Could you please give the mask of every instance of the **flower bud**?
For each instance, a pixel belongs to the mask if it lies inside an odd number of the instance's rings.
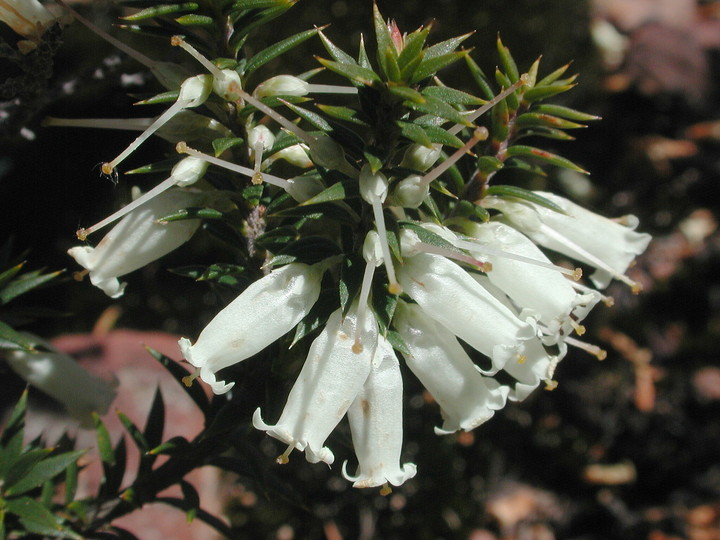
[[[289,75],[277,75],[266,80],[258,85],[253,93],[254,96],[259,98],[271,96],[306,96],[309,92],[309,83],[296,77]]]
[[[419,144],[412,144],[407,149],[400,164],[401,167],[412,169],[419,171],[424,172],[431,168],[438,159],[441,153],[442,145],[435,142],[430,148]]]
[[[407,208],[418,208],[429,194],[429,184],[423,182],[421,177],[417,175],[411,175],[396,183],[390,196],[389,203],[392,206],[399,206]]]

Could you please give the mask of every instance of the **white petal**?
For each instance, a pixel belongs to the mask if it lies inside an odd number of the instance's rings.
[[[343,475],[353,483],[354,487],[363,488],[381,486],[388,482],[397,487],[416,474],[416,467],[413,463],[399,464],[402,447],[402,405],[403,386],[398,361],[392,348],[385,338],[379,336],[377,349],[370,373],[363,387],[347,411],[351,429],[353,444],[359,463],[358,474],[354,477],[350,477],[346,470],[347,461],[343,466]]]
[[[161,224],[155,221],[179,209],[197,204],[202,195],[178,190],[171,190],[165,192],[129,213],[93,248],[82,246],[71,248],[68,252],[77,262],[90,271],[90,281],[114,298],[121,295],[124,285],[120,285],[116,278],[138,269],[172,251],[190,239],[200,224],[200,220],[191,219]]]
[[[321,461],[331,464],[334,460],[334,454],[324,445],[327,438],[345,414],[369,375],[377,343],[377,324],[370,312],[361,323],[362,352],[353,351],[353,340],[357,319],[355,312],[352,308],[343,321],[340,309],[332,314],[322,332],[313,342],[300,374],[293,386],[280,418],[275,426],[268,425],[261,418],[260,409],[256,409],[253,419],[253,426],[297,449],[306,452],[306,459],[313,463]]]
[[[216,380],[215,372],[241,361],[257,353],[287,333],[305,317],[320,296],[321,267],[297,263],[293,263],[273,271],[247,288],[232,302],[214,317],[201,333],[194,346],[184,337],[179,343],[182,354],[193,366],[201,368],[200,377],[214,388],[215,394],[227,391],[230,387]]]
[[[510,390],[507,386],[502,386],[493,379],[482,375],[476,368],[472,361],[451,333],[427,316],[418,305],[399,303],[393,323],[410,351],[405,356],[407,365],[434,398],[440,407],[444,422],[442,428],[435,428],[436,434],[447,434],[462,429],[470,431],[492,417],[495,411],[504,407]]]
[[[399,272],[399,280],[405,292],[422,307],[426,314],[477,350],[491,358],[493,371],[501,370],[506,363],[523,354],[525,341],[535,339],[535,329],[533,325],[521,320],[468,275],[461,267],[442,256],[422,253],[404,259],[404,263]]]

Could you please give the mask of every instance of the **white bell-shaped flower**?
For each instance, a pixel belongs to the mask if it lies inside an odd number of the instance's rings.
[[[535,192],[562,208],[562,213],[541,205],[526,201],[514,201],[489,197],[483,200],[483,205],[501,210],[503,214],[503,219],[527,235],[537,244],[595,267],[595,271],[591,276],[593,283],[599,288],[606,288],[613,278],[621,280],[631,286],[636,293],[641,287],[624,275],[634,258],[645,250],[651,239],[650,234],[634,232],[638,222],[636,216],[626,216],[618,220],[609,219],[592,212],[564,198],[548,192]]]
[[[377,345],[378,333],[377,321],[370,311],[359,321],[357,311],[354,306],[343,319],[341,310],[334,311],[321,334],[313,341],[302,369],[290,392],[287,402],[277,423],[273,426],[264,423],[259,407],[254,413],[253,424],[256,428],[287,444],[288,448],[278,459],[278,463],[286,463],[289,453],[294,449],[305,451],[306,459],[312,463],[322,461],[331,465],[335,459],[332,451],[324,445],[327,438],[343,417],[363,386],[369,374]],[[361,334],[362,348],[353,347],[356,331]]]
[[[199,370],[199,377],[211,386],[214,393],[219,394],[227,392],[235,384],[217,380],[217,371],[246,359],[262,350],[295,327],[308,313],[319,297],[323,268],[319,265],[310,266],[300,263],[293,263],[275,270],[250,285],[232,302],[215,316],[203,330],[194,345],[186,338],[180,338],[179,344],[183,357]]]
[[[443,256],[426,253],[419,253],[413,256],[406,256],[398,272],[399,281],[405,292],[423,309],[425,313],[471,346],[491,359],[493,368],[487,374],[491,374],[525,356],[526,344],[533,340],[537,341],[535,326],[529,322],[522,321],[504,305],[480,285],[461,267]]]
[[[200,220],[192,219],[161,223],[156,221],[178,210],[198,204],[203,198],[202,194],[178,190],[169,190],[128,213],[95,247],[79,246],[71,248],[68,252],[78,263],[88,270],[92,284],[100,288],[113,299],[123,295],[125,284],[121,284],[117,278],[138,269],[172,251],[190,239],[200,225]]]
[[[57,351],[48,343],[36,336],[25,334],[34,347],[41,347],[47,350],[36,350],[32,352],[23,350],[13,350],[5,356],[9,367],[29,383],[64,405],[68,413],[80,422],[82,427],[89,428],[93,427],[92,413],[105,414],[116,395],[117,381],[107,381],[91,374],[77,363],[72,357]]]
[[[440,407],[443,420],[442,428],[436,427],[435,432],[439,435],[452,433],[460,429],[469,431],[477,427],[492,417],[496,411],[504,407],[510,391],[509,387],[500,385],[495,379],[483,376],[452,334],[426,314],[418,305],[400,302],[392,322],[408,348],[409,353],[404,355],[407,365],[434,398]]]
[[[504,292],[513,300],[520,311],[520,318],[534,317],[544,326],[543,331],[548,337],[546,344],[557,343],[561,335],[566,335],[576,331],[582,335],[583,330],[580,323],[601,298],[599,294],[590,292],[583,294],[576,292],[569,279],[565,278],[559,271],[552,268],[550,261],[530,239],[515,229],[497,221],[480,224],[473,223],[466,228],[466,232],[480,243],[476,250],[468,249],[470,253],[491,263],[493,270],[487,274],[490,282]],[[505,255],[518,255],[528,260],[533,260],[548,266],[542,266],[511,258]],[[483,251],[483,245],[489,246],[493,252]]]
[[[355,451],[359,464],[357,473],[354,477],[347,473],[347,461],[343,463],[342,473],[345,478],[353,482],[353,487],[362,488],[384,486],[384,493],[390,492],[387,483],[398,486],[416,475],[416,465],[411,463],[400,464],[403,434],[403,386],[398,360],[392,347],[384,337],[379,336],[377,348],[370,372],[364,385],[347,412]]]

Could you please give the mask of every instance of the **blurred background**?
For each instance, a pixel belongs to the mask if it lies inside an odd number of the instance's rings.
[[[225,478],[215,493],[230,515],[238,538],[358,538],[577,539],[720,540],[720,235],[717,230],[720,190],[720,2],[692,0],[453,0],[385,2],[378,6],[406,32],[432,23],[431,42],[474,31],[465,43],[488,75],[494,73],[498,32],[523,70],[542,54],[541,76],[568,62],[580,76],[578,87],[563,96],[563,104],[604,117],[570,141],[552,147],[593,173],[590,178],[555,170],[545,179],[528,179],[527,187],[554,190],[608,216],[635,214],[655,239],[630,274],[644,285],[644,293],[634,296],[623,285],[611,285],[614,308],[597,308],[588,321],[588,339],[609,351],[605,361],[574,351],[558,367],[559,387],[554,392],[537,391],[524,403],[509,406],[476,431],[438,439],[431,430],[439,421],[438,409],[414,378],[406,373],[406,458],[417,463],[419,475],[388,497],[351,488],[336,469],[308,465],[299,457],[281,469],[272,464],[279,446],[247,425],[253,409],[271,387],[293,382],[267,366],[244,365],[237,370],[242,398],[238,420],[250,451],[257,452],[254,478]],[[75,22],[48,40],[48,49],[31,64],[0,51],[0,243],[6,260],[22,255],[31,268],[69,269],[56,285],[29,294],[27,301],[58,313],[29,322],[24,328],[47,337],[109,331],[109,327],[194,336],[229,298],[225,292],[171,273],[166,268],[225,260],[224,250],[207,235],[196,236],[186,247],[127,277],[127,294],[112,302],[100,290],[70,278],[77,268],[65,251],[76,243],[74,231],[97,221],[128,200],[131,185],[153,186],[159,177],[122,177],[117,184],[99,175],[99,164],[122,150],[134,135],[128,132],[43,127],[44,117],[117,118],[156,116],[163,108],[132,107],[134,99],[160,90],[140,66]],[[327,37],[353,54],[362,33],[372,35],[370,0],[303,0],[252,42],[256,51],[292,33],[328,23]],[[318,39],[266,66],[264,74],[297,73],[316,67],[313,55],[326,55]],[[101,27],[110,29],[121,11],[109,1],[75,2],[74,6]],[[178,53],[162,42],[111,31],[156,59],[171,60]],[[5,407],[14,402],[25,384],[1,365],[0,400]],[[155,138],[131,157],[137,167],[173,151],[166,142]],[[440,74],[445,84],[473,91],[463,66],[457,65]],[[333,444],[341,448],[339,461],[351,456],[348,431],[340,429]],[[13,33],[2,25],[0,35],[4,45],[15,43]],[[101,316],[112,303],[114,309],[109,326]],[[36,394],[37,408],[53,406]],[[92,361],[108,362],[101,348]]]

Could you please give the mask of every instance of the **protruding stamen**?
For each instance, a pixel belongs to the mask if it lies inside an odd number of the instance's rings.
[[[467,120],[471,122],[476,119],[496,105],[519,88],[527,83],[527,75],[523,74],[519,80],[503,91],[484,105],[477,109],[468,113]],[[461,124],[457,124],[449,129],[449,133],[455,135],[467,126]]]
[[[382,261],[383,256],[378,233],[375,231],[369,231],[365,239],[363,246],[363,257],[366,262],[361,288],[358,299],[358,304],[356,314],[355,336],[352,349],[357,355],[363,351],[363,346],[360,340],[360,335],[367,310],[372,282],[376,268]]]
[[[606,271],[616,279],[625,283],[630,286],[633,294],[638,294],[642,289],[642,285],[634,281],[624,274],[618,272],[603,261],[545,224],[541,222],[540,227],[540,232],[548,236],[569,247],[587,260],[589,263],[598,268]]]
[[[81,281],[83,280],[85,276],[89,274],[89,270],[85,269],[86,270],[77,271],[73,273],[73,278],[77,281]]]
[[[76,231],[76,235],[78,239],[83,241],[91,234],[123,217],[127,214],[143,204],[147,201],[159,195],[176,184],[177,180],[172,175],[155,187],[104,219],[88,228],[81,228]]]
[[[143,131],[153,124],[154,118],[129,118],[125,119],[103,118],[79,118],[77,119],[71,118],[46,117],[41,124],[45,127],[69,127],[92,128],[137,131]]]
[[[214,78],[221,80],[225,80],[225,75],[220,68],[219,68],[200,53],[191,45],[184,40],[181,36],[176,35],[171,38],[170,42],[172,46],[179,46],[194,58],[209,71]]]
[[[585,326],[582,325],[571,319],[569,319],[570,326],[573,328],[577,335],[581,336],[585,334],[586,330]]]
[[[556,369],[561,359],[557,356],[551,356],[549,359],[549,363],[548,365],[546,379],[549,381],[551,381],[554,375]]]
[[[388,291],[392,294],[400,294],[403,290],[397,280],[387,238],[387,231],[385,225],[383,212],[381,203],[377,202],[372,204],[373,212],[376,226],[379,238],[389,282],[388,287]]]
[[[600,360],[605,360],[607,356],[607,352],[599,347],[598,346],[586,343],[571,337],[566,336],[562,340],[569,345],[571,345],[581,349],[595,356]]]
[[[254,170],[225,160],[208,155],[187,146],[185,142],[181,141],[176,146],[177,153],[187,154],[202,159],[207,162],[247,176],[253,179],[255,172]],[[262,173],[262,180],[272,185],[274,185],[286,190],[290,187],[290,183],[286,180],[270,174]]]
[[[557,388],[559,383],[555,380],[551,380],[549,379],[544,381],[545,383],[545,390],[549,391],[553,391]]]
[[[115,159],[110,162],[103,163],[101,169],[104,175],[111,175],[117,166],[134,151],[148,138],[166,123],[181,110],[186,107],[184,102],[177,101],[161,115],[139,136],[122,152]]]
[[[387,481],[386,483],[384,483],[380,490],[380,495],[385,496],[389,496],[392,492],[392,490]]]
[[[292,451],[294,448],[294,444],[290,444],[284,452],[276,458],[276,463],[280,464],[281,465],[287,464],[289,461],[289,456]]]
[[[470,251],[474,251],[518,261],[549,269],[554,270],[570,277],[576,282],[582,275],[582,271],[580,268],[570,269],[553,264],[549,262],[535,259],[496,248],[490,246],[486,244],[475,241],[459,240],[455,242],[456,247]]]
[[[471,149],[474,145],[483,140],[487,139],[489,133],[487,129],[483,127],[475,128],[472,138],[468,140],[466,144],[455,152],[442,163],[422,177],[421,184],[428,185],[453,165]]]
[[[419,251],[439,255],[460,261],[476,267],[483,272],[487,273],[492,270],[492,264],[489,262],[479,260],[459,252],[454,251],[422,242],[418,242],[415,247]]]
[[[312,84],[312,83],[308,85],[308,91],[311,93],[321,93],[344,94],[357,94],[359,90],[355,87],[349,86],[330,85],[322,84]]]
[[[198,378],[200,374],[200,368],[196,368],[192,373],[186,376],[181,379],[182,383],[187,387],[191,387],[194,381],[194,380]]]

